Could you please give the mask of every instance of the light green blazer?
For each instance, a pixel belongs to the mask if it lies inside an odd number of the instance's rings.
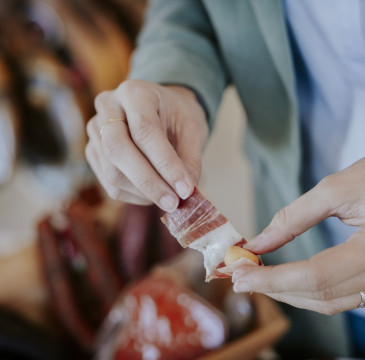
[[[300,195],[301,149],[293,64],[280,0],[152,0],[150,5],[144,28],[140,36],[137,50],[134,55],[130,77],[161,83],[184,84],[196,90],[203,98],[209,113],[209,122],[212,129],[222,94],[227,84],[234,83],[248,116],[248,124],[244,146],[251,161],[254,175],[258,232],[268,224],[276,211]],[[307,351],[309,356],[349,355],[343,315],[327,316],[286,306],[286,311],[292,319],[292,329],[284,341],[285,348],[302,355]],[[325,248],[317,229],[312,229],[281,249],[265,256],[264,262],[274,264],[308,258]]]

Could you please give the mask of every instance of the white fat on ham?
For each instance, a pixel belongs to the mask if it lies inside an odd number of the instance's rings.
[[[203,254],[204,260],[204,266],[206,270],[206,281],[210,281],[210,276],[215,269],[220,264],[224,261],[224,256],[229,247],[233,245],[242,240],[242,236],[235,230],[231,223],[227,222],[226,223],[211,231],[195,241],[188,245],[188,247],[199,251]]]

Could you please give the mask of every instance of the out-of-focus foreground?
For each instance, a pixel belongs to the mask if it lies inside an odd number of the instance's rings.
[[[204,284],[203,266],[199,254],[184,251],[160,223],[161,211],[154,206],[143,207],[117,203],[108,199],[98,185],[85,160],[84,149],[86,142],[85,124],[94,114],[93,99],[101,91],[114,88],[126,78],[135,39],[142,22],[145,5],[143,0],[2,0],[0,4],[0,307],[0,357],[10,359],[87,359],[93,357],[103,359],[233,359],[239,356],[249,360],[277,340],[289,325],[274,303],[265,298],[232,293],[230,282],[220,281]],[[249,187],[242,188],[238,179],[246,172],[245,163],[225,151],[233,149],[226,147],[219,157],[210,144],[204,157],[203,190],[246,236],[253,236],[252,211],[243,217],[244,204],[252,203]],[[221,166],[212,180],[217,161],[232,167]],[[232,115],[223,108],[219,114],[224,118]],[[227,143],[232,144],[231,134],[225,133]],[[230,89],[228,103],[236,98]],[[229,177],[232,186],[222,182]],[[237,106],[238,116],[244,116]],[[223,155],[231,157],[227,163]]]

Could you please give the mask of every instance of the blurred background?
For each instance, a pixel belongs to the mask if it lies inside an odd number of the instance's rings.
[[[73,194],[84,184],[94,181],[84,159],[84,148],[86,141],[85,124],[94,113],[93,100],[96,94],[104,90],[115,88],[127,76],[129,60],[136,35],[143,19],[144,1],[117,0],[99,1],[57,1],[48,0],[8,1],[1,2],[0,9],[1,23],[0,42],[0,86],[1,96],[0,189],[1,223],[0,252],[5,253],[30,241],[34,233],[30,232],[40,213],[53,208],[56,202]],[[218,115],[217,127],[204,153],[203,175],[201,185],[205,192],[231,220],[240,232],[249,236],[253,235],[253,217],[249,166],[240,149],[244,123],[244,114],[233,88],[227,91]]]
[[[230,282],[203,283],[204,276],[200,256],[181,249],[160,224],[161,211],[154,207],[141,207],[118,203],[107,198],[85,161],[84,150],[87,139],[84,126],[94,113],[93,100],[99,92],[114,88],[127,77],[130,59],[146,6],[144,0],[1,0],[0,5],[0,358],[5,359],[147,359],[201,359],[276,358],[274,352],[266,351],[287,329],[287,321],[271,302],[232,293]],[[240,150],[245,124],[245,115],[234,89],[228,87],[220,108],[216,127],[204,153],[201,190],[247,239],[254,235],[253,204],[249,163]],[[161,319],[168,320],[172,343],[166,344],[166,333],[151,339],[148,329],[154,333]],[[223,357],[214,357],[217,351],[228,349],[233,340],[241,339],[236,350]],[[196,320],[192,314],[193,303],[205,309],[205,320]],[[207,325],[213,333],[208,333],[199,325],[211,318],[216,327]],[[263,334],[263,328],[274,321],[278,322],[271,332]],[[188,306],[181,304],[181,294],[190,301]],[[166,299],[161,297],[169,288],[172,295]],[[217,340],[206,343],[202,340],[208,336]],[[153,322],[151,313],[158,317]]]
[[[93,180],[84,158],[84,147],[86,143],[85,124],[94,113],[93,98],[101,91],[114,88],[127,76],[129,59],[136,34],[141,24],[144,1],[29,1],[5,0],[0,3],[0,119],[0,177],[1,229],[0,252],[12,251],[12,247],[21,246],[35,236],[30,230],[34,228],[34,223],[44,211],[50,210],[85,184]]]

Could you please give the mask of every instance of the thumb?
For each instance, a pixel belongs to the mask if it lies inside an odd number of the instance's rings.
[[[257,254],[261,254],[273,251],[281,247],[321,221],[331,215],[330,210],[330,204],[323,190],[320,182],[318,185],[283,208],[276,213],[271,222],[261,233],[247,243],[244,247],[245,248]]]

